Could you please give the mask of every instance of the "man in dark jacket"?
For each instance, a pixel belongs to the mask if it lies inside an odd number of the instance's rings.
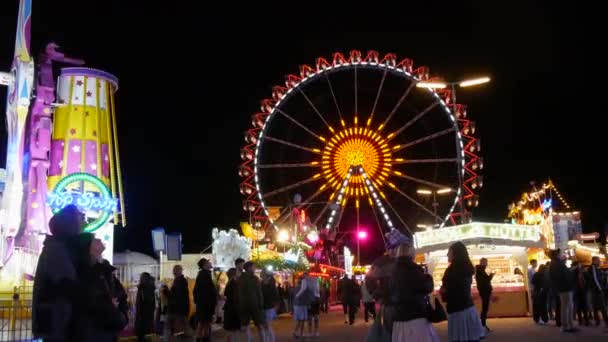
[[[482,301],[482,308],[480,317],[483,327],[488,331],[490,331],[486,324],[487,316],[489,309],[490,299],[493,288],[492,287],[491,282],[495,274],[494,272],[488,275],[486,272],[488,261],[485,257],[480,259],[480,264],[476,266],[475,277],[478,291]]]
[[[596,325],[600,325],[600,321],[598,313],[601,312],[601,313],[607,328],[608,326],[608,311],[606,307],[606,299],[604,293],[608,287],[600,269],[600,258],[595,255],[592,259],[592,264],[587,272],[586,280],[591,298],[592,309],[596,323]]]
[[[76,264],[78,240],[78,236],[81,232],[84,225],[84,217],[77,207],[70,205],[64,208],[54,215],[49,222],[50,231],[52,235],[46,237],[41,253],[38,260],[33,291],[32,329],[34,337],[42,338],[46,341],[69,341],[74,327],[74,309],[75,297],[78,293],[78,281]],[[92,240],[92,235],[88,234],[88,240]]]
[[[252,319],[258,330],[260,341],[265,341],[265,327],[266,321],[263,309],[263,303],[264,301],[260,281],[255,274],[255,266],[253,262],[249,261],[243,265],[243,272],[237,281],[237,292],[239,317],[246,334],[248,342],[252,340],[249,326]]]
[[[571,333],[579,331],[574,327],[573,322],[574,313],[573,300],[574,280],[573,273],[568,268],[565,263],[566,257],[558,252],[554,252],[550,268],[551,283],[555,291],[559,294],[562,331]]]
[[[210,340],[211,326],[217,303],[217,290],[212,280],[211,273],[212,265],[207,259],[203,258],[199,260],[198,265],[200,270],[197,277],[193,291],[193,296],[196,307],[196,321],[197,319],[196,338],[196,342],[205,342]]]
[[[188,318],[190,311],[190,303],[188,283],[187,279],[183,275],[183,269],[181,265],[175,265],[173,269],[174,280],[169,293],[168,320],[170,331],[173,336],[186,334],[188,327]]]
[[[352,298],[354,290],[352,281],[346,273],[343,278],[338,282],[337,294],[342,304],[344,317],[345,317],[345,324],[349,323],[350,314],[349,305],[352,301],[351,297]],[[354,319],[354,313],[353,316],[353,321]]]

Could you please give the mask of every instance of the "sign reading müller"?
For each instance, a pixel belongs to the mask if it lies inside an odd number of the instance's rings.
[[[474,239],[495,239],[510,240],[516,242],[538,242],[540,239],[540,228],[537,226],[487,223],[470,223],[456,226],[415,233],[414,238],[416,248],[452,243],[458,241]]]
[[[85,173],[74,173],[60,180],[52,191],[47,193],[47,203],[54,214],[66,206],[72,204],[77,206],[82,212],[87,214],[87,217],[97,217],[92,221],[87,223],[84,229],[87,232],[92,232],[98,229],[108,222],[112,216],[118,209],[118,200],[112,197],[109,189],[100,179],[92,175]],[[81,191],[69,190],[74,183],[81,183],[78,187]],[[95,191],[83,190],[90,188],[95,189]]]

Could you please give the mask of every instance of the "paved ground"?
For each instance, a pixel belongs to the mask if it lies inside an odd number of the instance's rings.
[[[574,334],[561,333],[554,325],[542,326],[534,325],[530,318],[504,318],[502,319],[490,319],[487,324],[494,330],[484,341],[490,342],[499,341],[519,342],[526,341],[601,341],[608,342],[608,335],[602,327],[582,328],[581,332]],[[350,342],[365,341],[368,329],[371,323],[365,323],[361,317],[352,327],[344,324],[341,308],[334,307],[330,314],[321,314],[321,338],[308,338],[298,339],[302,341],[328,341],[335,342],[346,341]],[[282,315],[273,325],[277,334],[277,342],[295,340],[291,335],[294,323],[290,316]],[[447,341],[447,323],[442,323],[435,325],[442,341]],[[216,341],[223,341],[222,333],[218,332]]]

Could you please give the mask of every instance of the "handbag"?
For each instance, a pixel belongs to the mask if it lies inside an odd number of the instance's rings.
[[[370,328],[367,335],[366,342],[391,342],[391,334],[384,328],[383,323],[382,314],[383,310],[381,308],[376,316],[374,322]]]
[[[438,298],[434,297],[434,306],[430,304],[430,299],[427,295],[427,319],[432,323],[438,323],[447,320],[447,315],[445,310]]]

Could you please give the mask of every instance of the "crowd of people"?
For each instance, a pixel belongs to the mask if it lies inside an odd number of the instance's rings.
[[[538,266],[537,260],[532,260],[528,275],[533,302],[533,319],[536,324],[544,325],[554,319],[556,327],[561,327],[562,331],[572,333],[580,330],[573,325],[576,319],[580,326],[590,326],[593,319],[598,327],[603,319],[605,327],[608,328],[608,315],[606,302],[607,298],[608,283],[604,274],[600,268],[600,258],[595,255],[592,259],[592,264],[586,268],[579,262],[572,262],[571,267],[566,266],[566,256],[558,250],[551,252],[550,259],[546,264]]]
[[[141,274],[135,301],[134,329],[139,342],[156,331],[164,336],[165,341],[191,340],[193,334],[197,342],[210,341],[212,322],[221,323],[229,341],[252,340],[251,323],[256,327],[259,341],[272,342],[276,340],[272,324],[278,313],[290,312],[295,322],[292,337],[320,337],[319,314],[329,311],[330,283],[304,272],[293,287],[288,282],[278,285],[272,272],[263,269],[258,278],[254,262],[237,259],[234,267],[227,271],[228,281],[221,295],[213,279],[211,262],[203,258],[198,261],[199,270],[192,292],[179,264],[173,268],[174,279],[171,286],[162,284],[157,292],[154,278],[148,273]],[[410,237],[394,230],[386,236],[389,254],[377,259],[362,283],[346,275],[338,281],[337,296],[343,307],[344,323],[352,325],[362,305],[365,323],[372,319],[368,341],[439,341],[432,323],[448,320],[448,341],[480,341],[491,331],[486,325],[494,273],[487,274],[487,260],[482,258],[475,268],[470,260],[466,246],[458,241],[448,248],[449,265],[444,274],[439,294],[446,305],[445,309],[439,301],[432,303],[433,279],[424,267],[415,262],[415,250]],[[52,217],[49,224],[52,235],[46,238],[39,260],[34,283],[32,319],[32,330],[35,337],[50,342],[73,341],[114,342],[129,322],[129,306],[125,290],[114,274],[115,268],[102,258],[104,244],[91,234],[82,232],[85,216],[74,206],[67,206]],[[528,275],[533,303],[533,321],[543,326],[552,320],[566,333],[576,332],[575,318],[580,325],[608,324],[606,297],[608,282],[600,267],[600,259],[594,256],[590,267],[574,262],[568,268],[565,255],[558,250],[550,253],[551,261],[539,266],[536,260],[532,260]],[[480,316],[474,304],[471,291],[474,276],[482,303]]]

